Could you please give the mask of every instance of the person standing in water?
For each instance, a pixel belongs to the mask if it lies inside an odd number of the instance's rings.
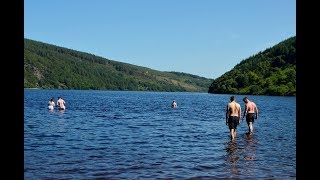
[[[65,110],[66,109],[65,104],[66,104],[64,100],[60,97],[58,97],[57,105],[60,111],[61,110]]]
[[[241,107],[239,103],[237,103],[234,96],[231,96],[230,99],[230,104],[229,102],[226,108],[226,124],[229,128],[230,132],[231,140],[234,140],[236,137],[236,132],[237,126],[240,122],[241,114]]]
[[[249,130],[248,134],[252,135],[253,133],[253,127],[254,119],[258,119],[258,109],[255,103],[251,101],[246,97],[244,97],[243,100],[245,103],[245,107],[243,116],[242,120],[243,120],[245,116],[246,117],[246,121],[248,126],[248,132]]]
[[[172,105],[171,104],[172,108],[176,108],[177,106],[177,104],[175,100],[173,100]]]
[[[54,102],[54,98],[52,97],[48,103],[48,109],[50,110],[54,110],[55,103]]]

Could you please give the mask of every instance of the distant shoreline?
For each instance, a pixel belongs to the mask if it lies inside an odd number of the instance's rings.
[[[43,89],[41,88],[23,88],[26,89]]]

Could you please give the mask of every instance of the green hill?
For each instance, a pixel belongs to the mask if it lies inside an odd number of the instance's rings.
[[[242,94],[265,95],[296,96],[296,36],[295,36],[283,41],[278,44],[242,61],[232,69],[213,81],[209,88],[208,92],[218,94]]]
[[[190,74],[177,72],[164,72],[130,64],[120,62],[96,56],[95,55],[53,45],[28,39],[24,39],[24,88],[31,88],[56,89],[83,89],[106,90],[125,90],[148,91],[178,91],[201,92],[206,92],[213,79],[209,79]]]

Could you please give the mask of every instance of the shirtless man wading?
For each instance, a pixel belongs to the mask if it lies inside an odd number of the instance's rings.
[[[248,132],[249,130],[248,134],[252,135],[253,133],[253,127],[254,119],[258,119],[258,109],[256,104],[248,99],[247,97],[244,97],[243,100],[245,104],[244,115],[243,113],[243,118],[246,117],[246,121],[248,126]]]
[[[229,127],[230,132],[231,140],[234,140],[236,137],[236,130],[238,123],[239,125],[241,114],[241,107],[239,103],[237,103],[234,96],[231,96],[230,99],[230,103],[228,103],[226,110],[226,125],[230,126]]]

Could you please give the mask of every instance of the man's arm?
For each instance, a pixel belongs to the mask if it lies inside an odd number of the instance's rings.
[[[255,109],[256,119],[258,119],[258,109],[255,103]]]
[[[245,105],[244,111],[243,114],[243,118],[242,116],[243,120],[246,114],[247,109],[247,105]]]
[[[226,125],[228,125],[228,121],[229,115],[228,106],[227,104],[226,111]]]
[[[238,118],[238,125],[240,123],[241,115],[241,105],[239,104]]]

